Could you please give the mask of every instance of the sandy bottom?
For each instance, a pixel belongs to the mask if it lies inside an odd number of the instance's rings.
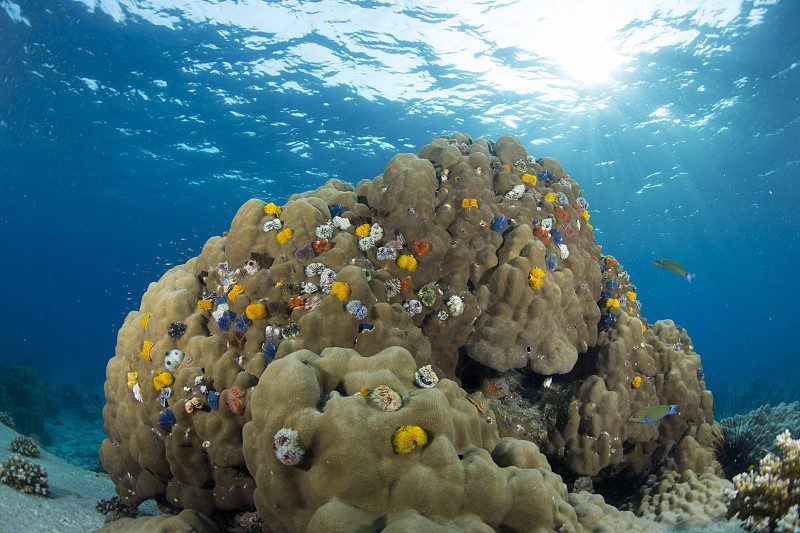
[[[30,458],[34,462],[39,464],[46,470],[51,491],[51,497],[47,498],[23,494],[8,486],[0,483],[0,533],[85,533],[95,531],[103,526],[105,518],[95,510],[96,502],[101,499],[108,499],[116,495],[114,484],[107,475],[88,471],[72,465],[47,451],[42,451],[40,458]],[[0,423],[0,458],[4,458],[10,454],[9,446],[11,441],[18,436],[17,432]],[[152,500],[142,504],[139,508],[140,515],[161,515]]]

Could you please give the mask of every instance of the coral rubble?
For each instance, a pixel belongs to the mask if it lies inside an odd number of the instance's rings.
[[[517,138],[507,134],[495,142],[456,134],[435,138],[417,154],[396,154],[380,176],[351,185],[334,178],[313,192],[293,195],[283,207],[252,198],[239,209],[224,237],[210,237],[199,256],[173,268],[147,290],[139,310],[130,313],[120,331],[115,356],[108,362],[103,416],[107,435],[99,453],[122,501],[133,506],[147,498],[165,498],[173,507],[205,513],[257,509],[267,531],[318,531],[336,522],[397,530],[450,522],[453,530],[575,531],[602,523],[600,516],[612,509],[601,499],[569,498],[562,477],[613,475],[626,468],[633,476],[645,476],[673,445],[712,421],[711,396],[699,375],[700,359],[685,332],[666,319],[648,327],[629,276],[615,258],[601,254],[589,223],[588,202],[557,160],[531,158]],[[679,413],[645,425],[628,422],[629,415],[641,407],[679,404]]]

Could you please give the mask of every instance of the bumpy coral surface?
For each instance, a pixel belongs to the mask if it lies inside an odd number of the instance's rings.
[[[241,206],[224,237],[210,237],[199,256],[169,271],[145,293],[140,309],[129,314],[119,333],[115,356],[108,362],[104,419],[107,438],[100,449],[101,459],[127,504],[162,496],[172,505],[206,513],[255,507],[271,531],[318,530],[333,523],[386,524],[386,531],[429,521],[465,520],[464,530],[479,524],[521,531],[581,528],[563,485],[539,450],[568,475],[593,474],[629,461],[639,473],[651,467],[651,452],[711,421],[711,398],[698,375],[700,362],[687,335],[668,320],[647,327],[630,278],[616,259],[601,254],[591,230],[588,200],[555,158],[534,159],[514,136],[506,135],[494,142],[459,134],[434,139],[416,154],[397,154],[378,177],[352,185],[333,179],[315,191],[291,196],[284,207],[254,199]],[[641,407],[678,403],[681,412],[648,424],[629,423],[628,416]],[[276,435],[293,437],[276,445]]]
[[[744,520],[744,526],[747,530],[762,533],[800,531],[800,439],[792,439],[790,431],[786,430],[776,437],[775,443],[780,452],[780,456],[769,453],[762,459],[757,470],[738,475],[733,479],[734,489],[727,492],[728,506],[728,516]]]
[[[637,515],[662,523],[671,525],[679,523],[686,524],[693,522],[697,524],[725,518],[727,509],[723,497],[724,490],[730,488],[730,482],[715,475],[711,467],[697,475],[691,468],[680,473],[673,471],[667,471],[656,481],[646,486],[642,492],[642,497]]]

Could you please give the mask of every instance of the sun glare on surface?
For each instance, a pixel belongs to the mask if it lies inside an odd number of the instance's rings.
[[[627,19],[608,7],[589,2],[572,2],[574,9],[570,9],[573,13],[569,18],[569,23],[555,24],[551,21],[564,21],[564,14],[555,11],[563,11],[565,7],[554,7],[547,11],[541,11],[537,14],[549,23],[542,24],[544,34],[537,32],[537,37],[531,44],[531,51],[551,61],[568,78],[576,82],[587,85],[609,82],[613,79],[614,71],[631,59],[620,52],[620,29]]]
[[[566,76],[581,84],[588,85],[607,82],[613,79],[613,72],[628,59],[620,55],[612,43],[592,38],[587,38],[583,40],[575,39],[565,44],[560,48],[551,52],[553,61],[561,68]]]

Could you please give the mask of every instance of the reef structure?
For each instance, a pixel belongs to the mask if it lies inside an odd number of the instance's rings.
[[[224,237],[210,237],[199,256],[171,269],[146,291],[139,310],[129,313],[119,333],[115,356],[108,362],[103,415],[107,437],[99,452],[123,502],[133,506],[148,498],[206,514],[255,508],[264,520],[264,531],[316,531],[345,523],[352,530],[377,524],[455,523],[462,530],[581,531],[581,519],[569,502],[562,478],[597,474],[624,465],[638,475],[648,473],[658,455],[712,422],[711,397],[699,376],[700,360],[686,334],[668,320],[648,326],[627,273],[614,257],[602,255],[589,222],[589,203],[555,158],[533,159],[513,134],[492,141],[457,134],[435,138],[416,154],[396,154],[381,175],[352,185],[334,178],[313,192],[292,195],[283,207],[252,198],[239,209]],[[680,414],[647,424],[630,423],[627,417],[641,407],[680,404]]]

